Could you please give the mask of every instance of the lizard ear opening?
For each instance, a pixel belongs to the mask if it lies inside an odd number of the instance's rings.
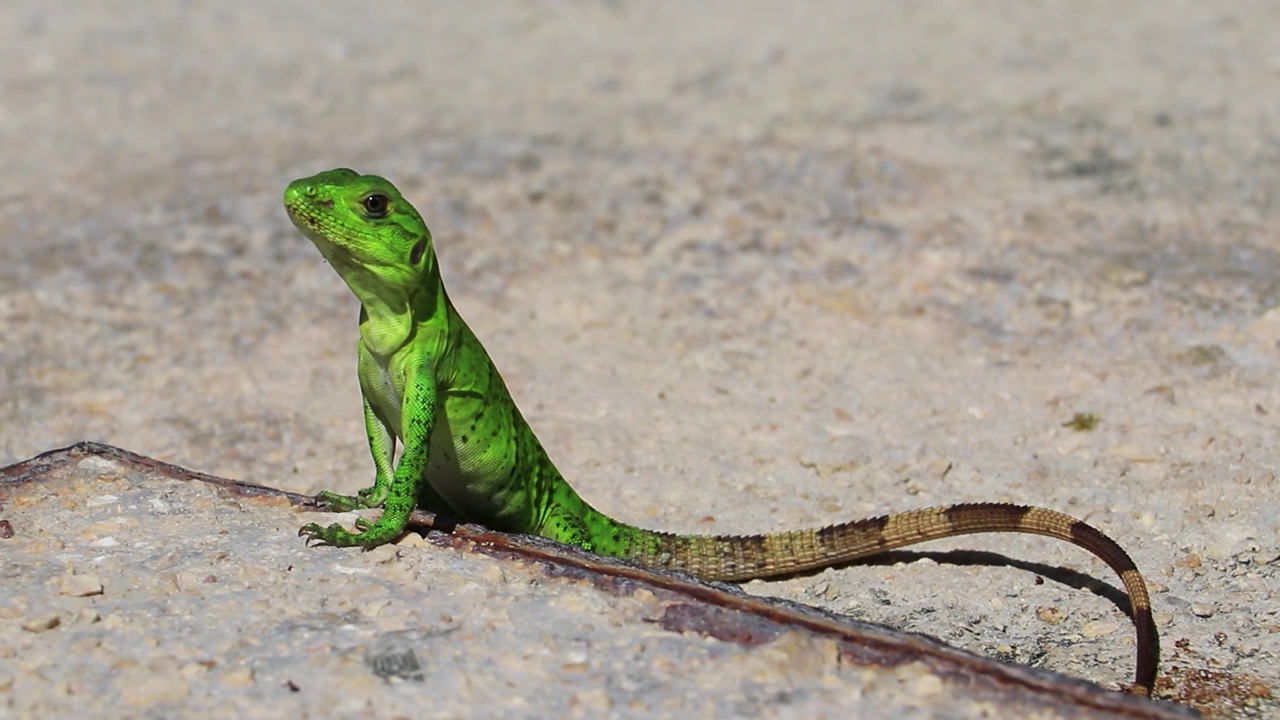
[[[425,253],[427,245],[427,239],[424,237],[417,242],[411,249],[409,257],[409,263],[416,266],[420,261]]]

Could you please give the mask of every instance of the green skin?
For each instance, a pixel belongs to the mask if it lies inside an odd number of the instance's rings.
[[[299,532],[325,545],[374,547],[401,536],[415,506],[503,531],[537,534],[613,557],[653,546],[652,533],[618,523],[587,505],[558,472],[516,406],[488,354],[450,302],[440,278],[430,233],[418,212],[383,178],[337,169],[290,183],[284,201],[291,220],[316,246],[360,300],[358,369],[367,435],[376,470],[374,484],[352,497],[323,491],[317,499],[337,511],[381,507],[383,512],[375,522],[357,521],[358,534],[337,525],[307,524]],[[392,466],[397,439],[405,448],[400,461]]]

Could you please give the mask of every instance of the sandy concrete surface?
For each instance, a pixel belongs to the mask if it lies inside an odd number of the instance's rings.
[[[354,490],[371,480],[353,369],[354,299],[279,209],[288,180],[341,164],[396,180],[431,223],[448,287],[562,471],[598,508],[639,525],[686,532],[761,532],[956,501],[1002,500],[1047,506],[1085,518],[1119,540],[1148,575],[1166,652],[1159,694],[1228,717],[1280,716],[1280,500],[1271,448],[1280,411],[1280,222],[1280,8],[1264,2],[643,3],[13,2],[0,4],[0,147],[8,180],[0,193],[0,466],[82,439],[103,441],[195,469],[297,491]],[[847,568],[745,588],[932,635],[974,651],[1114,686],[1130,676],[1132,629],[1113,601],[1035,570],[1063,566],[1115,585],[1107,568],[1066,543],[1000,535],[943,542],[924,550],[985,550],[1006,560],[930,554],[913,562]],[[39,714],[28,698],[74,691],[69,663],[40,656],[48,635],[111,619],[105,595],[36,582],[27,558],[53,547],[71,575],[91,567],[100,536],[54,537],[18,523],[0,554],[0,713]],[[528,587],[520,571],[497,568],[411,583],[417,572],[378,579],[378,597],[451,598],[438,613],[519,624],[522,608],[502,587]],[[104,716],[195,713],[201,653],[168,665],[171,638],[137,634],[153,651],[125,669],[141,678],[175,671],[196,689],[181,698],[157,692],[92,710]],[[357,553],[316,549],[339,573],[296,588],[299,606],[352,603],[369,589]],[[855,695],[760,692],[728,714],[847,717]],[[538,707],[495,708],[475,686],[441,686],[451,699],[423,715],[538,716]],[[610,686],[572,706],[585,716],[663,713]],[[230,627],[242,614],[280,610],[221,595],[201,607],[202,627]],[[536,665],[542,635],[514,633],[477,640],[508,645],[512,674]],[[347,715],[377,714],[378,683],[363,678],[353,692]],[[590,619],[605,601],[582,592],[568,614]],[[587,665],[631,650],[620,644],[582,650]],[[233,575],[247,584],[263,566],[238,553]],[[205,507],[186,514],[194,539],[210,536]],[[761,683],[821,682],[740,667]],[[124,585],[150,587],[145,568],[124,563]],[[292,521],[258,529],[292,543]],[[115,540],[146,543],[146,521]],[[946,692],[920,713],[947,713]],[[1091,431],[1069,421],[1089,413],[1099,420]],[[668,638],[645,647],[660,663]],[[262,717],[290,714],[264,701]],[[50,606],[66,621],[44,627]]]

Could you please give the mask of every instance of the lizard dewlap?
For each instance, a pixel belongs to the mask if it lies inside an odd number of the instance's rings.
[[[1148,695],[1156,674],[1159,647],[1146,585],[1132,560],[1113,540],[1082,521],[1051,510],[997,503],[955,505],[917,510],[818,528],[751,536],[684,536],[645,530],[612,519],[589,506],[562,477],[513,402],[498,370],[450,301],[440,277],[431,235],[420,215],[387,179],[338,168],[290,183],[283,199],[292,222],[312,241],[360,301],[358,369],[366,431],[375,469],[374,484],[349,497],[323,491],[317,500],[333,509],[381,508],[382,514],[372,523],[357,521],[355,533],[339,525],[306,524],[299,532],[313,542],[339,546],[378,546],[401,536],[415,506],[503,531],[534,534],[652,567],[681,570],[704,579],[738,581],[818,569],[947,536],[995,532],[1037,533],[1074,543],[1104,560],[1119,576],[1127,592],[1137,633],[1137,667],[1132,691]],[[404,448],[398,463],[394,459],[397,442]]]

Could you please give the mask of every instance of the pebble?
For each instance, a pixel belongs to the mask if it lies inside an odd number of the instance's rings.
[[[1254,565],[1267,565],[1275,563],[1280,560],[1280,548],[1274,549],[1262,550],[1256,553],[1253,558]]]
[[[1212,617],[1215,612],[1215,608],[1210,604],[1193,602],[1190,606],[1191,613],[1198,617],[1205,618]]]
[[[222,674],[220,678],[220,683],[228,687],[237,688],[246,688],[252,686],[255,680],[255,674],[252,668],[246,666],[230,670]]]
[[[1059,608],[1050,606],[1041,606],[1036,609],[1036,614],[1039,619],[1044,622],[1051,625],[1056,625],[1061,623],[1064,616],[1062,612]]]
[[[416,532],[412,532],[405,535],[396,545],[406,548],[422,548],[429,547],[431,544],[423,535]]]
[[[104,593],[104,586],[100,578],[95,575],[80,575],[68,573],[62,576],[59,587],[59,593],[64,596],[77,597],[86,597],[100,595]]]
[[[840,594],[839,589],[830,582],[824,580],[811,590],[811,595],[815,597],[819,597],[829,601],[833,601],[839,598]]]
[[[57,613],[48,613],[48,614],[27,620],[22,623],[22,629],[29,632],[38,633],[53,629],[60,625],[61,619]]]

